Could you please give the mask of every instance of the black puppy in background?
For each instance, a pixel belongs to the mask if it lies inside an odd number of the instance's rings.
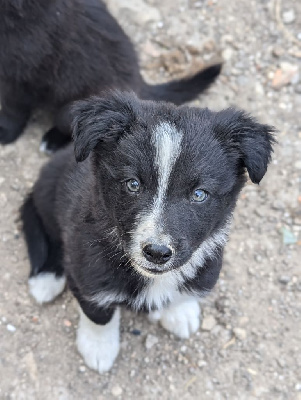
[[[22,207],[22,220],[31,263],[30,292],[39,303],[51,302],[64,288],[66,279],[81,308],[81,314],[77,338],[78,349],[88,366],[101,372],[108,370],[119,352],[119,305],[124,305],[136,310],[146,310],[168,330],[185,339],[199,328],[199,307],[197,299],[210,291],[217,281],[222,264],[222,256],[228,233],[231,217],[238,195],[246,180],[246,169],[253,183],[259,183],[265,173],[271,156],[273,140],[273,128],[259,123],[241,111],[230,109],[219,112],[174,105],[162,102],[143,101],[131,94],[116,93],[105,98],[96,97],[76,104],[73,110],[73,129],[75,156],[72,145],[58,152],[44,168],[31,194]]]
[[[140,73],[136,54],[131,41],[100,0],[0,0],[0,89],[2,110],[0,112],[0,143],[7,144],[16,140],[22,132],[33,110],[43,104],[54,109],[56,127],[52,128],[44,137],[42,147],[49,151],[54,150],[70,140],[68,113],[64,111],[64,106],[71,102],[108,89],[132,90],[142,99],[164,100],[179,104],[191,100],[208,87],[220,72],[221,64],[213,65],[189,78],[159,85],[151,86],[144,82]]]

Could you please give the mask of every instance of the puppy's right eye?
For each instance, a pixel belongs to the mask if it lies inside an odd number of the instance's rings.
[[[126,185],[127,189],[131,192],[138,193],[140,190],[140,183],[135,179],[131,179],[127,181],[126,180]]]

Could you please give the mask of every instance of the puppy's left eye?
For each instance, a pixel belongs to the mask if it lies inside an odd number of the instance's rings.
[[[204,191],[206,190],[199,189],[195,189],[192,196],[192,201],[197,202],[204,202],[208,197],[208,192]]]
[[[140,183],[135,179],[128,179],[130,180],[126,181],[126,186],[129,191],[132,192],[136,193],[140,191]]]

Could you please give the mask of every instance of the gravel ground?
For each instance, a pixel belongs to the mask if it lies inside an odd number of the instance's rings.
[[[278,143],[272,165],[259,187],[248,183],[240,197],[219,283],[203,305],[201,330],[187,342],[178,340],[158,326],[149,324],[145,316],[123,311],[121,352],[112,371],[101,376],[87,369],[75,348],[75,335],[78,319],[75,301],[67,291],[51,305],[40,307],[28,296],[27,279],[29,265],[17,217],[20,204],[36,178],[40,167],[48,158],[38,152],[39,141],[48,124],[44,116],[36,116],[28,127],[26,135],[15,144],[0,149],[0,272],[0,399],[74,399],[217,399],[301,399],[301,268],[301,82],[300,78],[301,52],[301,1],[288,0],[283,4],[278,0],[204,0],[200,1],[188,0],[107,0],[108,5],[137,46],[145,78],[151,82],[158,82],[192,71],[200,65],[222,56],[225,62],[223,72],[217,83],[194,104],[217,109],[236,104],[254,114],[263,122],[275,125],[278,129]]]

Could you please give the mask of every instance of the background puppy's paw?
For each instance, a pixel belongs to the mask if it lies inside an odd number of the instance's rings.
[[[47,303],[53,301],[59,294],[63,292],[66,282],[65,276],[61,276],[57,277],[54,273],[41,273],[37,275],[30,278],[28,282],[29,284],[29,290],[31,294],[39,304]]]
[[[81,354],[85,362],[88,367],[102,373],[110,370],[119,352],[119,326],[120,312],[118,308],[109,323],[105,325],[97,325],[87,318],[85,314],[81,311],[79,327],[77,333],[77,345],[79,353]]]
[[[21,118],[23,119],[18,120],[18,117],[10,117],[0,111],[0,144],[4,145],[9,144],[13,142],[20,136],[22,132],[26,122],[26,118]]]
[[[71,136],[68,136],[59,131],[57,127],[53,127],[44,134],[40,145],[40,151],[49,155],[62,148],[69,144],[71,141]]]
[[[195,333],[199,329],[200,323],[200,307],[198,301],[195,299],[190,299],[174,305],[170,305],[169,308],[163,310],[160,321],[162,326],[168,331],[181,338],[185,339],[189,338],[191,334]]]

